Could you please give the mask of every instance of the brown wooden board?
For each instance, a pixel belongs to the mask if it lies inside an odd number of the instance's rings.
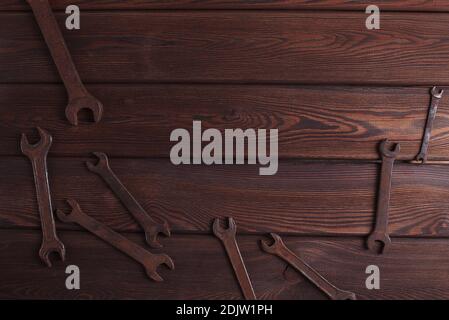
[[[81,29],[76,31],[63,30],[82,79],[87,82],[192,82],[275,83],[409,85],[449,85],[449,20],[445,13],[424,14],[418,13],[383,13],[381,30],[367,30],[365,26],[365,12],[275,11],[185,11],[163,12],[140,11],[112,12],[88,12],[83,14]],[[0,83],[55,82],[60,80],[33,16],[29,13],[3,13],[0,17]],[[65,13],[58,14],[59,24],[64,25]]]
[[[372,163],[300,162],[282,161],[276,176],[259,176],[257,165],[187,166],[173,166],[168,159],[151,160],[111,159],[111,166],[117,175],[151,215],[168,220],[174,232],[209,232],[213,219],[217,217],[234,216],[239,226],[239,231],[245,233],[263,233],[272,231],[282,233],[308,235],[366,235],[371,231],[374,221],[379,165]],[[447,237],[449,233],[449,223],[447,217],[449,181],[449,166],[422,166],[402,164],[395,167],[391,202],[389,231],[393,236],[430,237]],[[82,158],[50,159],[49,164],[50,183],[55,207],[65,207],[64,199],[71,198],[78,200],[86,213],[118,230],[135,231],[140,230],[132,218],[100,178],[86,169]],[[26,158],[4,158],[0,159],[0,205],[0,228],[40,228],[31,167]]]
[[[54,267],[50,269],[41,264],[37,254],[40,244],[40,233],[36,231],[0,230],[0,298],[5,299],[204,299],[241,299],[241,294],[224,250],[218,239],[208,235],[176,235],[166,241],[164,251],[175,260],[176,270],[160,269],[165,281],[161,283],[151,282],[145,275],[140,265],[100,240],[85,232],[59,232],[67,248],[67,259],[65,263],[56,261]],[[356,293],[358,299],[449,299],[449,289],[447,282],[449,266],[447,239],[396,239],[390,251],[381,256],[372,254],[363,248],[363,240],[358,238],[284,238],[287,245],[329,280],[339,287]],[[240,235],[237,239],[258,299],[326,299],[324,295],[302,276],[286,266],[280,259],[261,251],[258,242],[262,237]],[[65,286],[66,275],[65,268],[69,265],[77,265],[80,269],[81,290],[67,290]],[[381,290],[367,290],[365,284],[367,266],[374,264],[380,268]],[[125,234],[131,240],[143,245],[142,236]]]
[[[151,9],[303,9],[348,10],[364,10],[370,3],[364,0],[255,0],[169,0],[129,0],[125,1],[121,0],[48,0],[54,9],[63,10],[69,5],[78,5],[81,10],[109,10],[113,9],[120,10]],[[444,0],[378,0],[373,3],[379,6],[382,11],[396,10],[405,11],[449,11],[449,4]],[[0,4],[0,10],[28,10],[24,0],[3,0]]]
[[[1,155],[20,155],[18,139],[21,133],[35,134],[34,127],[41,126],[53,134],[54,142],[50,154],[56,156],[85,156],[98,149],[116,157],[150,157],[167,158],[174,143],[170,141],[170,133],[177,128],[185,128],[191,132],[193,120],[200,120],[203,128],[231,129],[242,128],[279,129],[279,158],[363,159],[379,159],[378,143],[385,138],[402,143],[400,159],[412,160],[419,151],[430,99],[429,88],[370,88],[295,86],[235,85],[90,85],[89,90],[105,104],[104,118],[96,125],[71,126],[65,118],[64,111],[67,99],[65,89],[58,85],[0,85],[0,135],[2,139]],[[429,159],[449,159],[449,98],[444,96],[439,107],[430,145]]]

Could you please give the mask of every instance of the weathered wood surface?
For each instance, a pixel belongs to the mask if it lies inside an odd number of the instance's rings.
[[[68,45],[82,78],[86,82],[205,82],[342,84],[435,85],[449,85],[449,21],[443,12],[426,15],[418,13],[382,13],[382,29],[373,31],[365,28],[365,12],[286,11],[179,11],[165,12],[137,11],[115,12],[84,12],[81,29],[76,31],[64,30]],[[36,82],[55,82],[60,80],[33,16],[29,13],[3,13],[0,18],[0,81],[17,83]],[[57,15],[63,27],[65,13]]]
[[[50,269],[42,265],[37,255],[41,240],[39,231],[0,230],[0,298],[17,299],[241,299],[240,291],[229,263],[220,242],[212,236],[186,235],[175,235],[165,242],[164,251],[174,259],[177,268],[173,271],[160,269],[165,281],[161,283],[149,281],[140,265],[91,235],[83,232],[59,232],[67,248],[67,259],[65,263],[55,261],[54,267]],[[446,240],[438,239],[417,240],[413,239],[396,239],[390,251],[381,256],[371,254],[363,248],[363,240],[356,238],[284,238],[290,248],[337,286],[355,292],[360,299],[449,299],[447,281],[449,274],[449,249]],[[291,269],[281,260],[262,251],[257,242],[264,237],[240,236],[238,242],[258,299],[326,299],[324,295],[303,277]],[[67,290],[65,286],[65,267],[71,264],[77,265],[81,272],[81,290]],[[369,290],[365,288],[366,267],[372,264],[379,266],[381,273],[381,290]],[[143,245],[142,236],[126,234],[128,238]]]
[[[114,9],[118,10],[145,9],[310,9],[333,10],[359,10],[364,11],[367,6],[372,3],[362,0],[259,0],[169,0],[129,0],[125,1],[121,0],[48,0],[54,9],[63,10],[69,5],[77,5],[83,10],[109,10]],[[449,11],[449,4],[444,0],[378,0],[373,3],[379,6],[382,11],[392,10],[409,11]],[[3,0],[0,4],[0,10],[28,10],[24,0]]]
[[[117,175],[141,203],[146,210],[155,217],[167,219],[175,232],[209,232],[212,221],[217,217],[233,216],[237,221],[240,232],[249,233],[273,232],[308,235],[367,235],[373,227],[376,201],[378,165],[373,163],[298,162],[288,161],[281,162],[278,173],[273,176],[259,176],[257,165],[187,166],[173,166],[168,159],[150,160],[110,159],[111,166]],[[448,206],[449,174],[448,166],[419,166],[403,164],[395,167],[390,213],[389,232],[395,236],[406,236],[445,237],[449,236]],[[64,199],[73,198],[79,201],[85,212],[116,229],[124,231],[135,231],[140,230],[132,218],[100,178],[85,168],[83,159],[50,159],[49,164],[50,183],[55,207],[64,207]],[[31,168],[26,158],[0,158],[0,205],[0,228],[39,228],[39,221]]]
[[[67,98],[64,87],[57,85],[0,85],[0,135],[2,139],[1,155],[20,155],[18,140],[22,131],[32,135],[36,126],[41,126],[53,134],[55,142],[49,154],[56,156],[85,156],[94,150],[102,150],[112,156],[121,157],[151,157],[168,158],[174,142],[170,142],[170,133],[177,128],[185,128],[192,131],[192,120],[201,120],[203,129],[216,128],[222,131],[227,128],[252,128],[279,129],[279,157],[288,158],[378,159],[378,142],[385,138],[402,143],[400,158],[407,160],[413,159],[419,151],[430,99],[429,88],[372,88],[244,85],[93,85],[88,87],[105,105],[104,119],[96,126],[84,125],[77,127],[70,126],[66,120],[64,113]],[[449,99],[445,95],[440,104],[430,146],[429,159],[449,159]]]
[[[448,1],[414,0],[377,2],[382,11],[381,30],[365,30],[366,2],[345,0],[265,0],[261,1],[211,0],[126,0],[50,0],[62,27],[65,15],[62,11],[69,4],[79,4],[83,10],[81,31],[63,31],[83,80],[105,104],[105,119],[97,126],[70,127],[64,118],[65,92],[42,37],[25,1],[3,0],[0,7],[0,73],[0,298],[222,299],[241,299],[240,291],[220,242],[209,234],[213,218],[233,215],[239,226],[238,240],[259,299],[323,299],[323,294],[277,258],[261,252],[257,242],[266,232],[284,233],[286,244],[338,286],[357,293],[359,299],[449,299],[448,216],[449,166],[417,166],[400,163],[395,168],[391,201],[389,229],[394,241],[390,251],[381,257],[364,250],[364,238],[373,227],[379,164],[363,162],[320,162],[281,160],[278,174],[270,177],[258,176],[258,166],[173,166],[167,158],[170,149],[169,134],[175,128],[190,128],[192,120],[202,120],[204,128],[280,128],[280,158],[301,158],[377,160],[377,142],[386,137],[402,143],[401,159],[410,160],[418,153],[429,100],[428,89],[433,85],[449,86],[449,38]],[[68,248],[68,260],[49,269],[42,265],[37,254],[42,239],[31,166],[18,150],[19,134],[39,125],[49,130],[55,139],[49,163],[50,178],[54,207],[64,207],[64,198],[76,198],[87,213],[144,246],[143,235],[133,219],[99,177],[87,171],[84,165],[88,151],[104,151],[113,156],[111,167],[151,215],[168,220],[175,235],[162,239],[164,250],[175,259],[176,271],[161,270],[165,283],[157,284],[147,279],[140,265],[79,228],[58,222],[59,235]],[[430,159],[449,160],[447,97],[441,103],[430,148]],[[65,288],[65,265],[80,265],[82,291],[70,291]],[[372,263],[381,267],[381,291],[365,289],[365,268]],[[426,15],[419,11],[436,11]]]

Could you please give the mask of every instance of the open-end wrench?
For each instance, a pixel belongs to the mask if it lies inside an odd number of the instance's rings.
[[[277,256],[285,261],[311,281],[315,285],[333,300],[356,300],[355,294],[351,292],[342,290],[333,285],[313,268],[305,262],[293,252],[286,247],[280,236],[274,233],[270,233],[271,237],[275,240],[272,245],[270,245],[262,239],[261,244],[264,251]]]
[[[256,298],[251,282],[238,246],[236,240],[236,224],[233,218],[229,217],[228,220],[228,229],[225,229],[220,226],[220,222],[218,218],[214,220],[213,227],[213,232],[215,236],[223,242],[225,249],[230,260],[235,273],[244,296],[246,300],[256,300]]]
[[[388,233],[389,206],[394,162],[400,151],[400,144],[396,143],[392,149],[387,138],[380,143],[379,151],[382,159],[381,176],[379,185],[376,218],[375,227],[367,239],[367,246],[370,251],[383,253],[391,244],[391,240]],[[380,244],[380,251],[377,249]]]
[[[56,213],[59,219],[64,222],[73,222],[78,224],[87,230],[132,258],[142,264],[145,269],[148,276],[155,281],[163,281],[163,279],[157,272],[158,266],[164,264],[170,269],[174,269],[174,264],[171,258],[165,254],[153,254],[134,243],[86,214],[82,211],[79,205],[75,200],[70,199],[66,201],[72,209],[71,213],[67,214],[60,210],[57,210]]]
[[[415,162],[423,163],[427,162],[427,153],[429,145],[434,121],[437,111],[439,102],[443,95],[444,91],[443,89],[439,89],[436,87],[431,88],[431,100],[429,108],[428,113],[425,129],[419,154],[415,157]]]
[[[111,169],[109,165],[108,157],[105,153],[97,152],[92,153],[97,157],[99,161],[96,165],[91,162],[87,161],[86,165],[89,170],[100,175],[110,188],[130,212],[145,232],[146,241],[152,248],[159,248],[163,246],[156,240],[159,233],[170,236],[170,231],[168,223],[166,221],[159,223],[149,216],[143,208],[121,182]]]
[[[65,111],[66,116],[69,122],[73,125],[78,125],[78,112],[82,109],[89,109],[92,111],[95,123],[101,120],[103,111],[103,107],[102,103],[88,92],[81,80],[77,71],[51,8],[49,4],[48,0],[26,0],[31,7],[51,54],[55,64],[67,90],[69,101]]]
[[[30,159],[32,165],[40,217],[43,236],[42,243],[39,253],[40,259],[50,267],[52,265],[49,257],[51,253],[58,253],[63,262],[65,259],[65,248],[63,244],[59,239],[56,233],[55,223],[53,215],[48,177],[47,162],[47,155],[52,143],[52,138],[50,134],[44,130],[38,127],[37,129],[40,136],[40,141],[33,145],[30,144],[25,134],[22,134],[21,141],[21,152]]]

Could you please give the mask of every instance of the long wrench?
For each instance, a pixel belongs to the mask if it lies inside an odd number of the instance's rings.
[[[422,163],[427,163],[427,153],[429,145],[434,121],[437,111],[440,99],[441,99],[445,90],[440,90],[436,87],[431,88],[431,102],[429,107],[427,119],[424,134],[422,140],[421,148],[419,154],[415,157],[415,162]]]
[[[147,243],[154,248],[159,248],[163,246],[156,240],[159,233],[170,236],[170,229],[168,223],[165,221],[161,223],[156,222],[152,217],[148,215],[141,205],[137,201],[122,183],[114,173],[110,167],[107,155],[105,153],[97,152],[92,153],[97,157],[99,161],[96,165],[88,161],[86,163],[87,168],[91,171],[101,176],[108,185],[125,206],[131,213],[136,220],[143,229],[145,233]]]
[[[233,218],[229,217],[228,220],[228,229],[225,229],[220,226],[220,222],[218,218],[214,220],[213,227],[213,231],[214,235],[222,241],[235,273],[239,283],[244,296],[246,300],[256,300],[256,298],[251,282],[238,246],[235,238],[236,234],[236,224]]]
[[[157,282],[163,281],[163,279],[157,272],[158,266],[164,264],[170,269],[174,269],[174,264],[172,259],[166,254],[153,254],[104,225],[89,216],[83,212],[78,203],[74,200],[68,198],[67,202],[72,209],[72,211],[67,214],[60,210],[57,210],[56,213],[59,219],[64,222],[73,222],[78,224],[87,230],[124,253],[140,263],[145,268],[147,276]]]
[[[383,253],[391,244],[391,240],[388,233],[389,208],[393,170],[395,160],[400,151],[400,144],[398,143],[394,144],[393,150],[389,146],[389,141],[386,139],[380,143],[379,151],[382,158],[382,163],[377,205],[376,220],[374,229],[367,239],[367,246],[370,251],[377,252],[378,246],[375,244],[380,244],[380,253]]]
[[[39,251],[39,255],[41,259],[48,267],[52,266],[49,256],[53,252],[58,254],[63,262],[65,259],[65,249],[64,245],[57,236],[53,212],[48,178],[47,159],[47,155],[52,143],[52,137],[48,132],[38,127],[37,129],[40,136],[40,141],[33,145],[30,144],[25,134],[21,136],[21,152],[30,159],[32,165],[35,185],[40,217],[43,236],[41,247]]]
[[[88,92],[81,80],[65,42],[54,15],[50,6],[48,0],[27,0],[32,9],[35,17],[49,49],[55,64],[67,90],[69,101],[65,111],[66,116],[69,122],[73,125],[78,125],[78,112],[82,109],[88,109],[92,111],[95,123],[101,120],[103,111],[103,107],[102,103]]]
[[[264,251],[277,256],[285,261],[311,281],[316,286],[333,300],[356,300],[355,294],[351,292],[342,290],[333,285],[313,268],[299,257],[286,246],[279,235],[273,233],[269,233],[274,240],[273,244],[269,245],[265,240],[261,240],[261,244]]]

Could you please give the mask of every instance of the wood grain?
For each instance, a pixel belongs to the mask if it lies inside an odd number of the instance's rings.
[[[310,235],[367,235],[373,228],[379,165],[371,163],[307,162],[281,161],[278,173],[273,176],[258,176],[258,166],[237,165],[207,166],[174,166],[166,159],[152,160],[111,159],[111,166],[117,175],[152,216],[168,220],[174,232],[209,232],[213,218],[231,216],[236,219],[241,233],[254,233],[277,232],[285,234]],[[390,213],[389,231],[394,236],[423,237],[449,237],[448,205],[449,171],[447,166],[419,166],[403,164],[395,167]],[[126,231],[136,231],[140,230],[130,215],[99,177],[85,169],[84,160],[67,158],[49,160],[49,174],[54,206],[64,208],[64,199],[73,198],[79,201],[85,212],[117,230]],[[0,205],[0,228],[40,228],[32,174],[30,165],[25,158],[4,158],[0,159]],[[73,228],[70,224],[63,228]]]
[[[112,10],[161,9],[309,9],[313,10],[317,9],[334,10],[359,10],[364,11],[368,5],[366,1],[360,0],[250,0],[173,0],[169,1],[165,0],[129,0],[125,1],[113,0],[49,0],[54,9],[63,10],[66,6],[75,4],[79,6],[81,10]],[[379,6],[382,11],[449,11],[449,4],[444,0],[378,0],[374,3]],[[29,10],[23,0],[3,0],[0,4],[0,10]]]
[[[156,283],[148,279],[140,265],[100,240],[87,233],[73,232],[60,232],[60,236],[67,248],[67,263],[56,262],[54,267],[50,269],[44,266],[36,256],[36,251],[40,244],[40,236],[38,232],[26,231],[10,231],[0,230],[0,271],[0,298],[17,299],[29,298],[46,299],[62,298],[67,299],[242,299],[241,293],[226,255],[219,240],[211,236],[173,236],[165,245],[163,252],[171,256],[175,263],[175,270],[171,271],[163,267],[159,268],[160,273],[165,280],[161,283]],[[282,276],[285,266],[283,262],[259,251],[256,237],[242,240],[241,249],[251,276],[255,290],[260,298],[269,299],[286,299],[311,297],[324,298],[311,284],[305,281],[297,281],[293,284],[286,281]],[[77,265],[81,272],[81,290],[65,290],[65,267],[71,264]],[[125,235],[136,242],[144,246],[142,239],[136,235]]]
[[[0,135],[2,139],[1,155],[20,155],[18,139],[23,131],[32,136],[37,125],[51,131],[55,141],[50,154],[54,156],[86,156],[94,150],[102,150],[111,156],[120,157],[149,157],[168,158],[174,142],[170,142],[170,133],[177,128],[192,130],[192,121],[201,120],[203,129],[216,128],[220,130],[238,128],[250,128],[279,129],[279,158],[362,159],[378,159],[378,143],[385,138],[402,143],[400,159],[412,160],[419,151],[430,99],[429,88],[367,88],[296,86],[219,85],[90,85],[89,90],[105,104],[105,116],[99,124],[73,127],[67,123],[64,113],[66,98],[65,89],[58,85],[0,85]],[[449,99],[445,95],[440,104],[430,146],[429,159],[449,159]]]
[[[37,254],[40,243],[40,234],[36,231],[0,230],[0,298],[5,299],[241,299],[241,294],[226,256],[220,242],[211,235],[176,235],[166,241],[164,251],[174,259],[177,268],[173,271],[160,268],[165,281],[161,283],[154,283],[147,279],[140,265],[91,235],[83,232],[60,232],[61,238],[67,246],[67,262],[56,262],[54,267],[50,269],[41,264]],[[381,256],[371,254],[363,248],[363,240],[356,238],[285,238],[286,245],[337,286],[355,292],[360,299],[449,299],[449,290],[447,283],[449,265],[447,240],[438,239],[427,240],[397,239],[389,252]],[[258,299],[326,299],[324,295],[303,277],[291,269],[281,260],[264,252],[259,248],[258,241],[264,238],[253,236],[239,236],[238,242]],[[365,269],[370,263],[379,266],[381,273],[381,290],[368,290],[365,286]],[[81,290],[67,290],[65,286],[65,267],[71,264],[77,265],[81,272]],[[143,239],[137,235],[127,235],[129,239],[143,245]]]
[[[449,20],[444,13],[425,14],[415,13],[382,13],[382,29],[373,31],[365,29],[365,12],[279,11],[175,11],[169,12],[128,11],[124,12],[84,12],[82,29],[75,31],[63,30],[81,77],[86,82],[106,83],[127,82],[197,82],[347,84],[370,85],[449,85]],[[31,13],[3,13],[0,17],[0,71],[2,83],[59,82],[60,80],[41,35]],[[59,22],[63,25],[65,14],[58,14]]]

